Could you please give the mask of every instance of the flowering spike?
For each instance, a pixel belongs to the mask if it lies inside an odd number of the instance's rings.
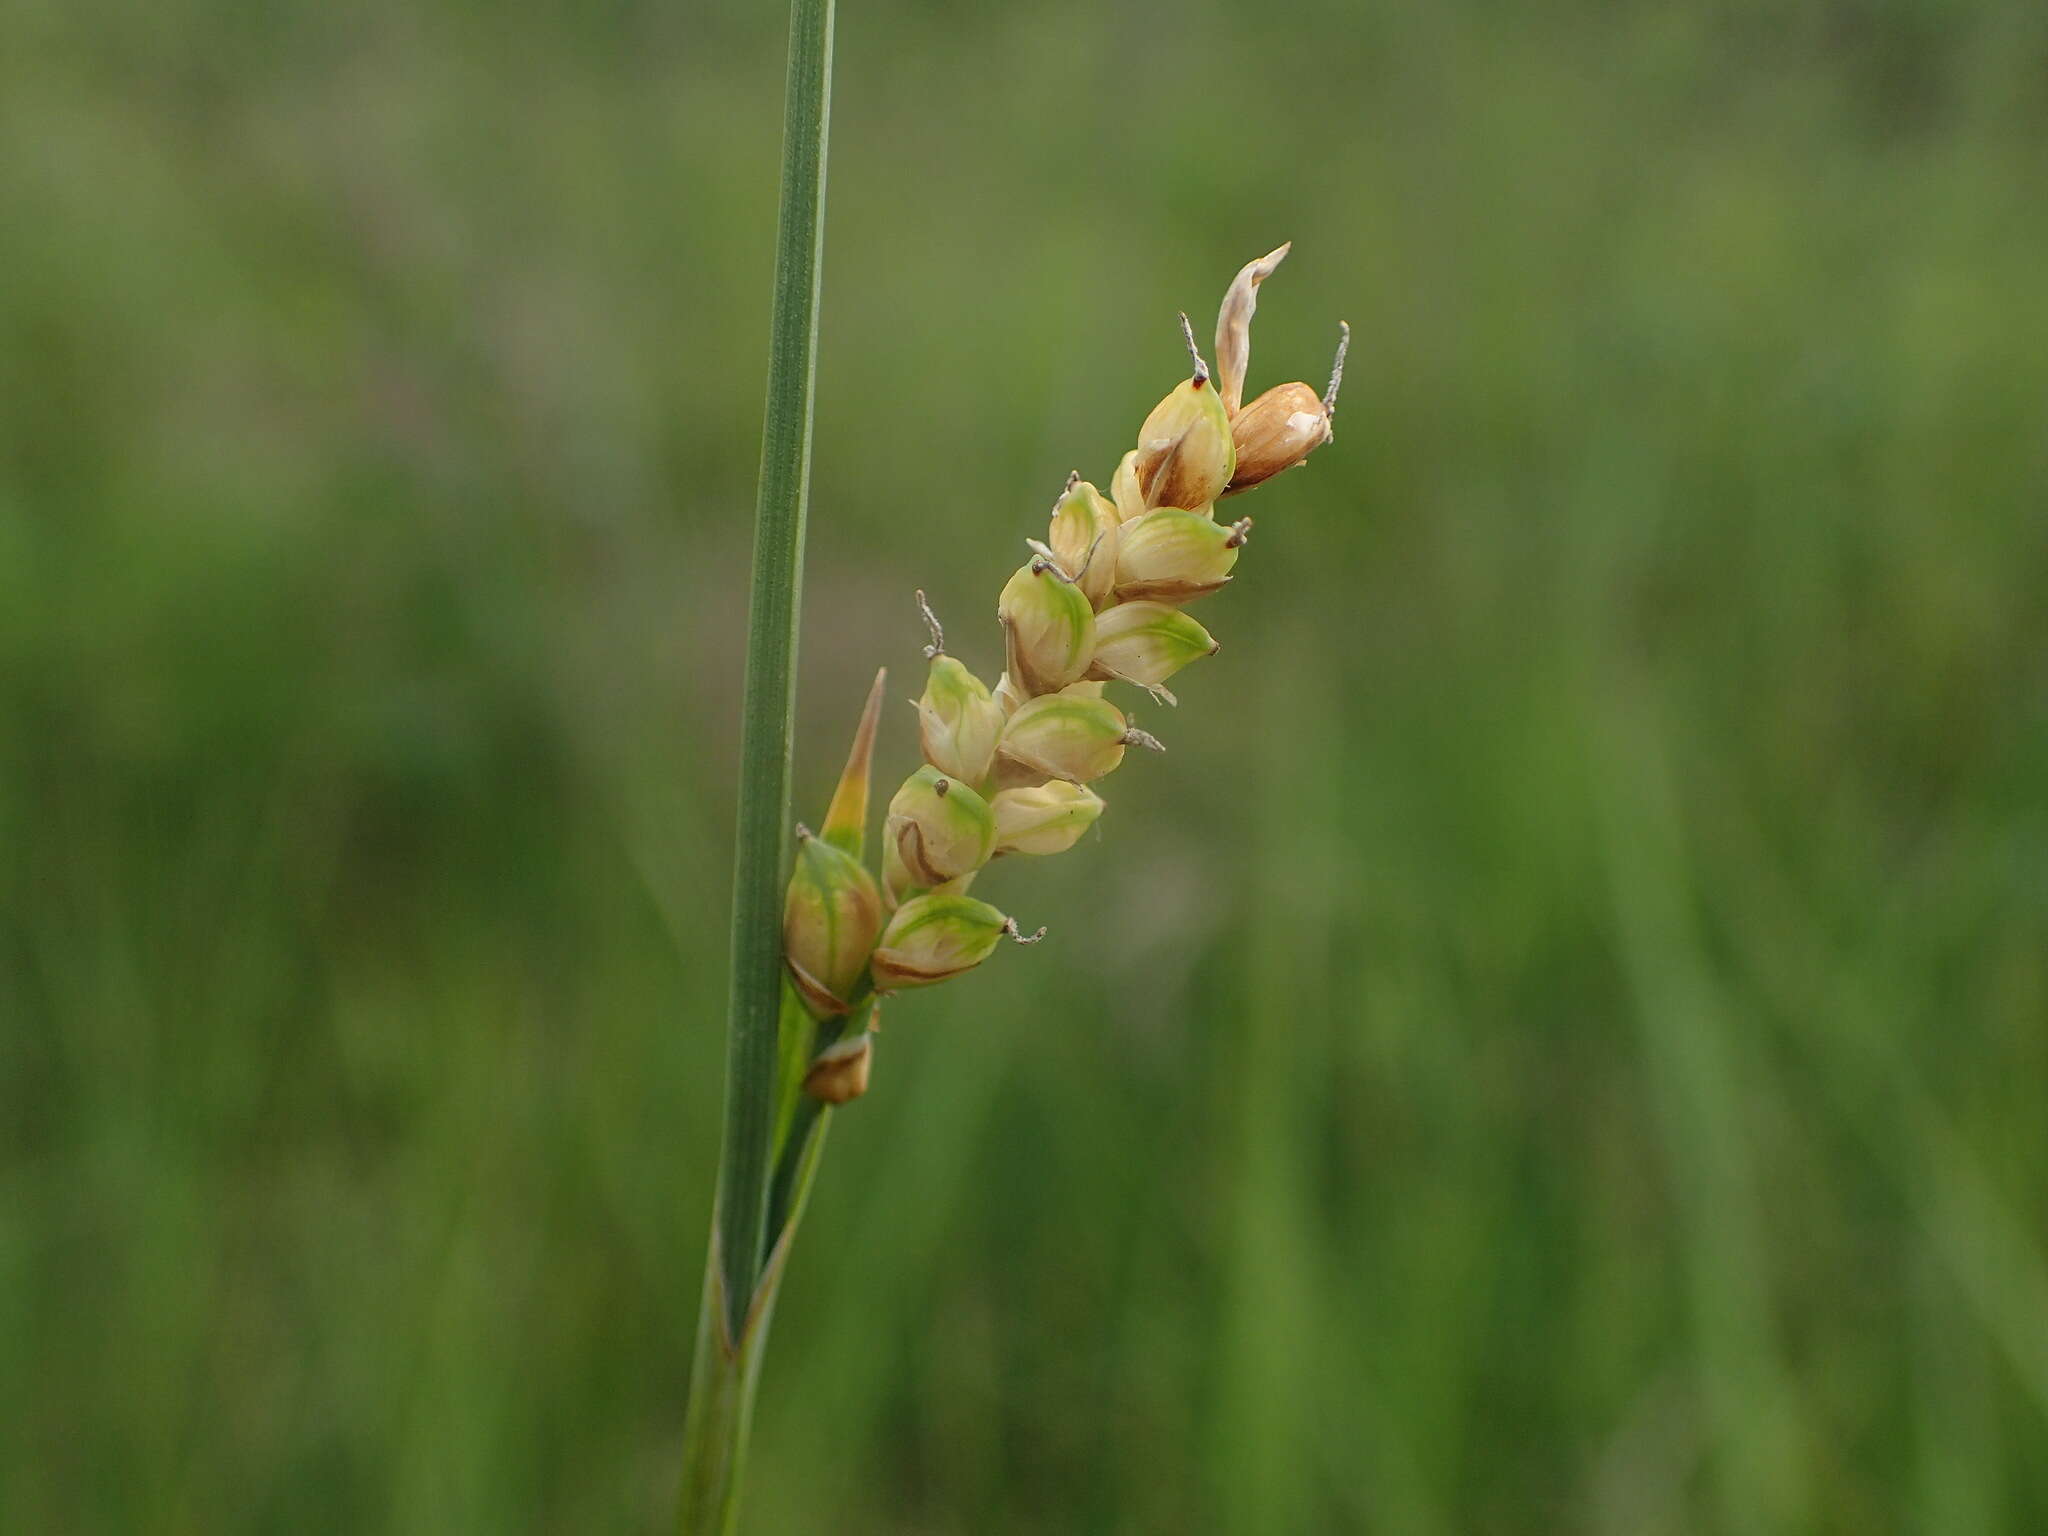
[[[864,708],[842,773],[822,825],[822,839],[857,859],[863,857],[873,750],[887,669],[878,670]]]
[[[1250,323],[1256,308],[1258,285],[1275,271],[1291,248],[1291,241],[1242,267],[1230,286],[1218,314],[1216,337],[1218,365],[1218,391],[1227,415],[1234,418],[1240,409],[1250,350]]]

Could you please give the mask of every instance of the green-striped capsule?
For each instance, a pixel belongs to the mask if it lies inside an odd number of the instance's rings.
[[[1121,603],[1146,599],[1178,605],[1215,591],[1227,582],[1251,528],[1249,518],[1227,526],[1189,511],[1166,508],[1154,511],[1120,529],[1119,563],[1115,593]]]
[[[1087,670],[1094,642],[1094,610],[1089,600],[1050,554],[1043,554],[1020,567],[1005,586],[999,599],[998,615],[1005,631],[1008,675],[1015,686],[1028,696],[1052,693],[1080,679]]]
[[[922,751],[927,762],[943,774],[972,785],[987,779],[1005,713],[987,686],[955,658],[942,653],[932,658],[925,689],[918,703]]]
[[[1098,617],[1096,652],[1089,676],[1132,683],[1172,698],[1162,684],[1192,660],[1216,653],[1219,644],[1197,620],[1165,602],[1141,600],[1119,604]]]
[[[799,828],[793,873],[786,892],[783,931],[786,965],[808,1012],[821,1019],[848,1013],[883,922],[883,899],[872,875],[848,852]]]
[[[1122,711],[1099,695],[1101,684],[1083,684],[1058,694],[1042,696],[1022,705],[1006,724],[998,749],[998,783],[1008,787],[1055,778],[1083,784],[1107,775],[1121,763],[1127,745],[1135,743],[1158,745],[1143,733],[1133,731]]]
[[[989,804],[972,788],[927,764],[909,777],[891,800],[885,825],[885,874],[892,897],[900,899],[907,890],[935,886],[973,872],[988,860],[993,850],[995,827]]]
[[[871,969],[877,991],[886,992],[936,984],[977,966],[1006,934],[1023,942],[1036,942],[1022,937],[1014,921],[992,906],[971,897],[933,893],[917,897],[900,905],[889,921],[872,956]]]
[[[996,853],[1051,855],[1069,850],[1102,813],[1105,803],[1086,786],[1062,780],[1055,780],[1036,786],[1002,790],[990,800],[997,826]]]

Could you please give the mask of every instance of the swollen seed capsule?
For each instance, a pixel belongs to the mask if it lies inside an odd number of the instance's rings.
[[[808,1011],[819,1019],[846,1014],[882,924],[882,899],[873,877],[851,854],[800,828],[793,872],[786,895],[783,929],[786,965]]]
[[[1071,485],[1054,508],[1048,539],[1052,553],[1098,613],[1109,598],[1115,579],[1118,517],[1115,507],[1089,482],[1078,481]]]
[[[1069,691],[1034,699],[1019,708],[1007,722],[998,749],[999,778],[1060,779],[1084,784],[1112,772],[1121,762],[1130,732],[1124,714],[1105,699]]]
[[[1061,780],[1055,780],[1035,787],[1004,790],[994,796],[990,805],[997,821],[997,853],[1048,855],[1068,851],[1104,810],[1104,802],[1085,786]]]
[[[1096,650],[1090,676],[1130,682],[1146,688],[1157,688],[1189,662],[1214,653],[1219,645],[1201,624],[1175,607],[1162,602],[1141,600],[1119,604],[1098,617]]]
[[[873,955],[870,965],[877,991],[886,992],[935,984],[973,968],[988,956],[1003,936],[1019,937],[1014,923],[997,909],[971,897],[928,893],[904,903],[892,916]]]
[[[1087,668],[1094,641],[1094,614],[1089,600],[1049,558],[1038,557],[1019,569],[1002,590],[998,611],[1006,636],[1008,674],[1014,686],[1029,696],[1052,693],[1082,677]]]
[[[1313,450],[1332,438],[1331,413],[1320,396],[1307,383],[1297,382],[1271,388],[1237,413],[1231,428],[1236,454],[1236,469],[1225,494],[1232,494],[1252,488],[1279,473],[1303,463]]]
[[[1147,599],[1180,604],[1219,589],[1228,579],[1251,527],[1248,518],[1233,525],[1219,525],[1209,518],[1187,511],[1168,508],[1157,510],[1120,529],[1119,566],[1115,591],[1120,602]]]
[[[1179,385],[1152,410],[1141,428],[1133,467],[1144,508],[1173,507],[1189,510],[1205,508],[1220,495],[1231,480],[1236,463],[1229,418],[1213,384],[1202,374]]]
[[[950,777],[975,785],[987,778],[1005,713],[988,688],[955,658],[941,653],[932,659],[925,691],[917,703],[923,754],[928,764]]]
[[[802,1083],[804,1093],[815,1100],[838,1107],[863,1095],[869,1086],[873,1052],[870,1033],[864,1032],[853,1037],[836,1041],[818,1054],[807,1071]]]
[[[987,861],[993,851],[994,820],[987,802],[968,785],[947,777],[929,764],[908,777],[890,803],[884,836],[891,858],[887,867],[892,895],[900,896],[905,888],[934,886],[974,871]]]

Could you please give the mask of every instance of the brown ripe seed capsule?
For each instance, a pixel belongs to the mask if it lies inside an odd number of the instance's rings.
[[[1333,438],[1332,422],[1350,339],[1349,326],[1340,322],[1340,337],[1328,389],[1319,397],[1307,383],[1297,382],[1271,388],[1237,413],[1231,423],[1235,467],[1224,496],[1250,489],[1281,472],[1304,462],[1312,451]]]
[[[1332,439],[1331,417],[1319,395],[1307,383],[1297,382],[1274,387],[1243,408],[1232,421],[1232,434],[1237,456],[1236,470],[1224,494],[1228,495],[1252,488],[1277,474],[1302,463],[1315,448]]]
[[[863,1095],[868,1089],[873,1055],[870,1034],[864,1033],[835,1042],[819,1053],[806,1073],[802,1085],[804,1093],[818,1101],[837,1107]]]

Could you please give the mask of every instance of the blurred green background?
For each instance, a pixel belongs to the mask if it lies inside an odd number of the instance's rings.
[[[817,816],[873,666],[915,693],[924,585],[968,662],[995,670],[994,594],[1072,466],[1101,481],[1182,364],[1174,311],[1207,317],[1242,260],[1294,238],[1261,309],[1253,384],[1322,377],[1339,316],[1357,331],[1337,444],[1264,491],[1242,579],[1200,611],[1225,644],[1147,724],[1171,749],[1112,780],[1101,840],[983,884],[1049,942],[890,1009],[873,1093],[839,1121],[769,1354],[746,1526],[751,1533],[2033,1532],[2048,1529],[2048,21],[2038,4],[1100,4],[1012,7],[848,0],[841,26],[799,746],[800,815]],[[668,1526],[716,1138],[741,627],[767,326],[785,17],[775,5],[4,0],[0,29],[0,1531],[29,1533],[660,1531]],[[911,712],[889,717],[884,771],[911,766]]]

